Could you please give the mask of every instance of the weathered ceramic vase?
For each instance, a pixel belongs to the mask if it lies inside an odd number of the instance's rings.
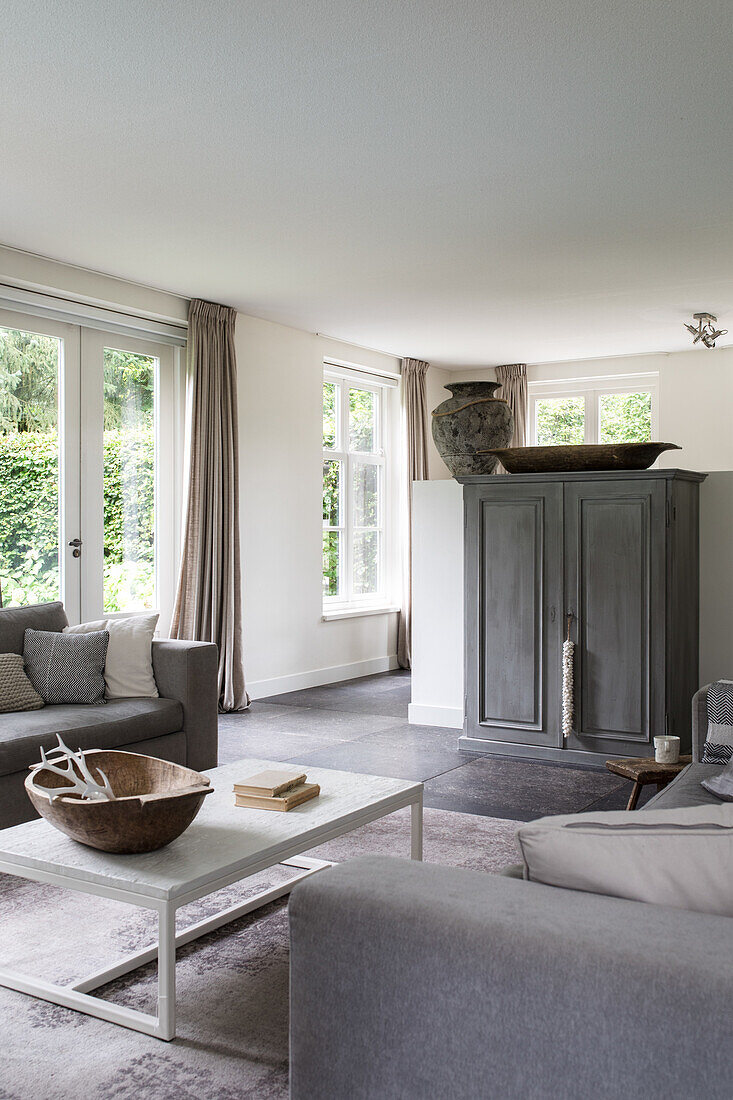
[[[492,448],[505,448],[510,445],[514,429],[513,413],[507,402],[493,395],[500,387],[500,383],[481,381],[450,384],[444,387],[453,394],[432,412],[432,432],[436,447],[454,477],[492,473],[498,462],[497,455],[482,453]]]

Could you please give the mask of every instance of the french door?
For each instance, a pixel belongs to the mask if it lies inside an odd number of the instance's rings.
[[[181,398],[177,349],[166,344],[0,310],[0,583],[5,607],[62,598],[71,623],[146,611],[160,611],[160,632],[167,635],[174,598],[180,506],[179,413]]]

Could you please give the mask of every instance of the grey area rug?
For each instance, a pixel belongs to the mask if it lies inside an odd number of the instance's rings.
[[[288,934],[286,901],[278,901],[179,950],[177,969],[177,1038],[168,1043],[1,988],[2,1052],[0,1056],[0,1100],[54,1100],[77,1097],[123,1100],[184,1100],[288,1097]],[[0,963],[57,982],[70,982],[109,966],[126,954],[145,947],[155,939],[155,914],[118,903],[0,875]],[[515,822],[427,808],[424,821],[425,861],[495,872],[516,861]],[[370,852],[402,857],[409,855],[409,813],[406,809],[314,850],[313,854],[339,861]],[[220,893],[179,910],[179,928],[220,908],[224,896],[230,905],[293,874],[278,867]],[[155,1012],[157,971],[154,963],[108,985],[101,993],[110,999],[144,1011]]]

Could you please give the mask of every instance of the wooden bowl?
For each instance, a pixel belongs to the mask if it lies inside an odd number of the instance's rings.
[[[90,750],[83,755],[95,779],[99,768],[105,773],[116,796],[112,801],[87,801],[76,795],[62,796],[52,801],[49,792],[52,788],[68,786],[67,780],[42,767],[34,771],[25,779],[25,788],[36,810],[52,825],[80,843],[107,852],[125,854],[150,852],[163,847],[178,837],[191,823],[200,809],[205,796],[213,791],[209,778],[188,768],[153,757],[121,751]]]
[[[678,445],[662,442],[644,442],[638,443],[539,446],[515,448],[495,449],[478,452],[482,455],[496,456],[508,473],[527,473],[638,470],[648,469],[662,452],[673,449],[681,449]]]

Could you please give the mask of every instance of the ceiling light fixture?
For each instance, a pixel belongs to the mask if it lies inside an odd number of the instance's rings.
[[[701,341],[708,348],[714,348],[716,339],[727,334],[728,330],[720,329],[716,329],[717,320],[716,316],[706,312],[700,312],[693,315],[694,320],[698,321],[697,325],[685,323],[685,328],[694,336],[693,345]]]

